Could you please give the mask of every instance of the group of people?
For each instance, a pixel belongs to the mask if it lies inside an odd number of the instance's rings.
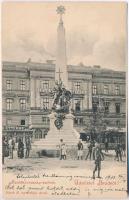
[[[95,166],[93,172],[93,179],[95,179],[95,174],[97,170],[98,172],[98,176],[96,177],[100,178],[101,162],[102,161],[104,160],[104,153],[103,155],[101,147],[98,143],[96,146],[94,141],[91,141],[89,145],[88,146],[88,152],[85,159],[86,161],[88,158],[89,157],[91,161],[91,157],[93,154],[93,160],[95,160]],[[60,160],[66,160],[66,146],[64,142],[63,143],[63,139],[60,140],[60,146],[59,144],[60,150]],[[77,157],[78,161],[80,158],[82,161],[83,157],[83,144],[80,139],[77,145]]]
[[[14,151],[17,151],[17,157],[22,159],[23,158],[28,158],[30,154],[31,146],[31,140],[29,136],[23,137],[24,138],[19,138],[18,142],[16,142],[15,138],[14,138],[10,136],[8,139],[4,136],[3,135],[2,142],[2,162],[4,165],[4,158],[6,157],[10,157],[8,158],[13,159],[14,157]]]
[[[101,146],[100,144],[95,142],[96,141],[89,141],[91,142],[87,145],[87,149],[88,151],[85,157],[85,159],[86,161],[89,157],[90,161],[91,159],[95,161],[95,166],[93,172],[93,179],[95,179],[95,174],[97,170],[98,172],[98,176],[96,177],[100,178],[101,162],[102,161],[104,160],[104,153],[103,154]],[[125,156],[125,145],[119,144],[117,144],[115,150],[115,160],[120,161],[122,161],[122,156]],[[63,141],[63,139],[61,139],[60,142],[60,160],[66,160],[67,154],[66,145]],[[77,145],[77,160],[82,160],[84,156],[84,149],[83,144],[81,140],[80,139]],[[106,151],[105,152],[108,152],[106,147]]]

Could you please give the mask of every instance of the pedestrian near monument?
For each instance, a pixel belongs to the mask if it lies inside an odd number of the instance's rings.
[[[126,144],[124,143],[122,143],[122,156],[126,156]]]
[[[83,159],[82,155],[83,157],[83,145],[80,139],[77,146],[78,152],[78,159],[77,157],[78,161],[80,158],[82,160]]]
[[[85,160],[89,159],[87,158],[89,157],[91,161],[92,152],[93,146],[92,142],[90,142],[90,144],[88,146],[88,152],[86,157]]]
[[[120,161],[122,161],[122,148],[120,144],[118,143],[115,149],[116,155],[115,156],[115,160]]]
[[[63,139],[60,139],[60,146],[59,144],[60,150],[60,160],[66,160],[66,146],[64,142],[63,143]]]
[[[24,145],[22,139],[20,138],[18,142],[18,156],[19,158],[23,158],[24,156]]]
[[[7,154],[7,142],[4,135],[3,137],[2,135],[2,164],[4,164],[5,157],[9,156]]]
[[[9,143],[9,158],[12,159],[13,159],[13,155],[14,147],[14,141],[12,137],[10,137],[9,140],[8,145]]]
[[[93,171],[93,179],[95,179],[95,172],[98,171],[98,175],[97,178],[102,178],[100,177],[101,165],[101,161],[105,160],[104,159],[104,156],[101,149],[100,145],[98,145],[95,150],[95,167]]]
[[[94,161],[95,159],[95,151],[97,144],[98,143],[94,143],[94,145],[92,149],[92,155]]]
[[[28,158],[30,154],[31,147],[31,143],[29,137],[27,137],[26,140],[26,158]]]

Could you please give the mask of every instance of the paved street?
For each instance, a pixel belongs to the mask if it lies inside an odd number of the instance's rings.
[[[15,171],[20,170],[26,171],[37,170],[39,171],[45,169],[55,169],[59,168],[78,169],[91,169],[91,171],[94,167],[94,161],[87,160],[70,160],[72,159],[64,160],[59,160],[59,158],[49,158],[45,157],[39,158],[30,158],[24,159],[26,158],[21,159],[17,158],[16,153],[15,151],[14,153],[14,159],[5,158],[5,165],[4,163],[3,168],[4,170]],[[110,154],[113,152],[109,152],[108,155],[105,155],[105,159],[102,163],[102,169],[106,169],[116,166],[114,165],[121,167],[125,167],[126,163],[125,162],[125,157],[123,157],[123,162],[119,162],[115,160],[114,159],[114,155]]]

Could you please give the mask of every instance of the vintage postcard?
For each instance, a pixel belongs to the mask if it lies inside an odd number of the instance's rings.
[[[59,198],[78,199],[82,198],[111,199],[115,198],[125,199],[127,195],[127,126],[126,122],[127,110],[127,95],[126,97],[127,83],[127,4],[123,2],[81,2],[6,2],[2,3],[2,173],[3,199],[52,199]]]

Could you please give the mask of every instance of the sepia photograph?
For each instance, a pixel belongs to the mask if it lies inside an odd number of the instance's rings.
[[[3,199],[20,199],[71,198],[119,198],[123,199],[127,197],[127,87],[127,3],[123,2],[58,2],[3,2],[2,5],[2,171]]]

